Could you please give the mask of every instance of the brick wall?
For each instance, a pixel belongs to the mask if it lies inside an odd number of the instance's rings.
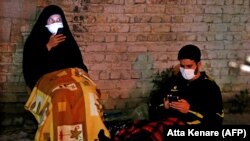
[[[249,73],[243,72],[236,68],[230,68],[227,64],[231,61],[235,61],[242,64],[246,56],[250,54],[250,9],[249,0],[90,0],[66,0],[62,1],[58,0],[1,0],[0,5],[0,83],[0,92],[1,112],[7,113],[16,109],[17,113],[23,110],[23,104],[28,97],[25,85],[23,79],[21,65],[23,44],[40,10],[45,6],[49,4],[57,4],[63,8],[72,31],[81,49],[85,64],[88,66],[90,75],[95,81],[102,92],[102,101],[106,110],[125,110],[133,109],[141,103],[146,101],[150,90],[152,86],[150,82],[152,74],[178,63],[176,59],[177,53],[181,46],[190,43],[198,45],[202,50],[202,57],[203,61],[202,68],[208,72],[219,84],[223,92],[224,99],[233,95],[243,89],[250,89],[250,77]],[[18,107],[6,106],[12,103]]]

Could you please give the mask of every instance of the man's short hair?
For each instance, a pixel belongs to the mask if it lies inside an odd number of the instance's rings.
[[[190,59],[195,61],[196,63],[200,61],[201,57],[201,53],[200,49],[196,46],[191,44],[187,45],[186,45],[181,48],[178,54],[178,60],[185,59]]]

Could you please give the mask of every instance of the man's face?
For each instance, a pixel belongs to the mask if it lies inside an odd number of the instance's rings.
[[[190,59],[181,59],[180,62],[180,67],[184,68],[185,69],[196,69],[197,67],[197,65],[195,61]]]
[[[190,69],[194,70],[194,73],[193,74],[197,76],[195,76],[191,79],[195,79],[200,76],[196,74],[199,74],[199,70],[201,65],[201,62],[196,63],[194,60],[188,59],[181,59],[180,62],[180,67],[184,69]]]

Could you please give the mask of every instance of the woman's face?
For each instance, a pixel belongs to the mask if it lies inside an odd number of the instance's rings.
[[[62,19],[60,15],[58,14],[54,14],[50,16],[47,21],[47,25],[53,24],[54,23],[58,23],[62,22]]]

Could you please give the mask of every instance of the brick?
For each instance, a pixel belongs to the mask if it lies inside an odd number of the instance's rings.
[[[132,78],[131,75],[130,70],[128,71],[121,71],[121,79],[131,79]]]
[[[88,5],[88,10],[89,12],[98,13],[103,13],[104,11],[104,7],[101,5],[90,5],[89,7]]]
[[[147,32],[151,31],[151,27],[149,25],[145,24],[141,24],[139,25],[131,25],[130,28],[130,32]]]
[[[224,6],[223,9],[223,13],[226,14],[240,14],[242,7],[238,6],[231,5],[233,6]]]
[[[12,54],[10,53],[1,53],[0,60],[0,62],[5,63],[11,63],[13,61],[12,56]]]
[[[101,79],[99,80],[105,80],[109,79],[109,75],[110,73],[106,71],[101,71],[100,74],[99,78]]]
[[[170,32],[170,30],[171,26],[166,24],[155,24],[151,26],[152,30],[152,32],[157,33],[163,33]]]
[[[107,91],[101,91],[101,98],[100,96],[101,101],[107,100],[109,97],[109,92]]]
[[[150,34],[152,35],[148,35],[147,40],[147,41],[154,42],[159,41],[159,36],[158,35]]]
[[[5,43],[9,42],[10,41],[11,27],[11,22],[9,18],[2,19],[1,17],[0,22],[0,24],[5,26],[1,26],[0,29],[0,36],[1,34],[0,38],[0,42]]]
[[[121,61],[122,62],[114,63],[112,65],[113,70],[124,70],[132,68],[131,67],[131,62]]]
[[[121,94],[122,93],[118,90],[113,90],[109,91],[109,98],[114,99],[119,99]]]
[[[115,42],[116,38],[115,35],[109,35],[105,36],[105,42],[110,43],[111,42]]]
[[[212,24],[211,26],[210,24],[209,30],[212,31],[220,31],[218,32],[223,31],[225,31],[223,32],[227,31],[228,28],[227,25],[221,24]]]
[[[161,42],[172,41],[176,40],[177,38],[176,34],[171,33],[169,34],[163,34],[159,35],[159,38],[161,39],[159,39]]]
[[[168,4],[166,3],[171,4],[175,4],[178,2],[175,0],[147,0],[147,3],[150,4],[154,5],[155,4]]]
[[[167,43],[166,45],[164,44],[162,45],[160,44],[156,46],[154,45],[148,47],[148,51],[153,52],[166,52],[168,47]],[[152,56],[151,54],[150,56]]]
[[[116,109],[115,108],[115,101],[113,100],[107,100],[107,102],[103,102],[104,106],[104,110]]]
[[[129,89],[127,88],[131,89],[135,87],[135,85],[136,81],[134,80],[117,80],[119,81],[115,81],[117,82],[115,83],[117,88],[122,89]]]
[[[120,5],[107,5],[106,7],[105,5],[104,12],[104,13],[108,13],[112,14],[117,13],[115,14],[120,14],[125,12],[124,7]]]
[[[118,63],[123,60],[122,59],[121,57],[123,56],[119,56],[118,54],[108,54],[107,56],[106,54],[105,61],[106,61],[110,63]]]
[[[128,51],[131,52],[143,52],[147,51],[147,47],[139,45],[132,45],[128,46]]]
[[[145,6],[143,5],[132,5],[134,6],[129,6],[125,7],[125,13],[128,14],[138,14],[146,12],[145,11]]]
[[[160,16],[152,16],[150,20],[151,23],[161,23],[162,21],[162,17]]]
[[[111,64],[105,63],[96,63],[92,65],[91,64],[91,69],[94,70],[106,70],[110,68],[111,66]]]
[[[91,79],[95,81],[100,80],[99,73],[100,75],[100,70],[91,70],[91,67],[89,67],[89,72],[88,73],[91,78]],[[99,87],[99,86],[98,85],[98,87]]]
[[[126,42],[127,40],[127,36],[125,35],[117,35],[117,37],[116,41],[119,42]]]
[[[120,76],[121,76],[120,72],[118,71],[111,71],[110,75],[110,79],[114,79],[112,80],[116,79],[117,80],[121,78]]]
[[[153,6],[147,6],[145,10],[145,12],[150,13],[164,13],[165,11],[165,6],[163,5],[155,5]]]
[[[98,84],[99,89],[104,90],[111,90],[115,88],[116,88],[116,80],[100,80],[96,81],[97,86]]]
[[[174,32],[186,32],[190,31],[190,26],[185,24],[175,24],[171,26],[171,31]]]
[[[126,0],[114,0],[113,4],[114,3],[115,4],[122,5],[126,2],[123,2]]]
[[[108,25],[101,25],[97,26],[89,27],[89,30],[87,31],[92,32],[110,32],[110,26]]]
[[[147,15],[145,16],[141,14],[137,14],[139,15],[132,15],[134,16],[130,18],[130,23],[140,23],[149,22],[151,18],[151,17]]]
[[[104,44],[90,44],[87,46],[89,47],[84,50],[87,52],[96,52],[105,51],[106,49],[106,45]]]
[[[185,10],[185,8],[183,7],[177,7],[167,6],[166,9],[165,13],[168,14],[184,14]]]
[[[170,23],[171,21],[171,16],[169,15],[163,15],[162,18],[162,22],[166,23]]]
[[[148,35],[140,34],[136,37],[137,39],[135,40],[139,42],[146,41],[148,40]]]
[[[191,32],[208,32],[209,28],[208,30],[209,26],[206,24],[195,24],[191,25]]]
[[[129,25],[123,24],[121,24],[117,25],[119,24],[111,26],[110,30],[112,31],[110,32],[121,33],[125,33],[129,32]]]
[[[142,4],[146,3],[146,0],[134,0],[134,3],[137,4]]]
[[[120,14],[112,14],[107,17],[107,22],[110,23],[129,23],[130,21],[130,17],[126,15]]]
[[[131,74],[131,78],[133,79],[137,79],[141,78],[141,72],[136,71],[132,71]]]
[[[220,6],[216,7],[215,6],[211,7],[213,6],[209,6],[205,8],[205,13],[212,14],[221,14],[222,12],[222,8]]]
[[[183,23],[183,16],[172,16],[172,17],[171,21],[175,23]]]

